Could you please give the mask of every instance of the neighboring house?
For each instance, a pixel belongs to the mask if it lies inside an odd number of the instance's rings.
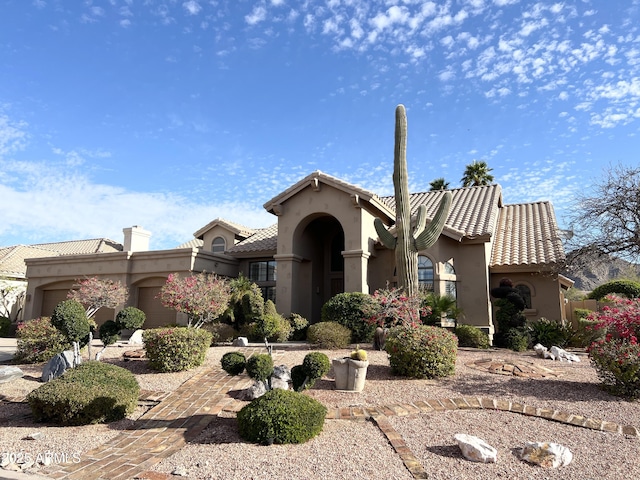
[[[168,274],[175,271],[183,275],[204,271],[232,277],[242,273],[260,286],[266,298],[275,299],[279,313],[297,312],[313,322],[319,321],[322,304],[339,292],[372,292],[396,283],[394,253],[380,245],[374,226],[374,218],[378,217],[391,228],[395,220],[394,197],[382,197],[317,170],[266,203],[263,207],[277,217],[277,223],[267,228],[252,229],[218,218],[197,231],[194,239],[175,249],[158,251],[127,248],[126,231],[124,252],[27,260],[28,294],[30,298],[25,307],[26,318],[47,314],[53,303],[50,299],[63,296],[51,291],[69,289],[76,278],[95,275],[121,281],[130,287],[129,304],[146,311],[148,319],[146,327],[181,321],[174,311],[163,308],[156,297]],[[437,293],[453,295],[465,315],[461,322],[478,326],[491,334],[494,330],[492,300],[489,293],[505,275],[510,278],[526,299],[528,318],[564,319],[564,292],[573,282],[557,272],[565,257],[552,206],[549,202],[504,205],[500,185],[452,189],[453,201],[445,227],[438,242],[419,256],[420,283]],[[434,214],[443,192],[412,193],[411,206],[414,212],[424,203],[430,216]],[[139,233],[134,228],[130,235]]]
[[[27,285],[26,270],[26,260],[30,258],[55,257],[66,255],[91,254],[121,251],[123,246],[104,237],[99,239],[81,240],[30,245],[17,245],[6,247],[0,247],[0,316],[6,316],[15,321],[23,318],[23,311],[26,298]]]

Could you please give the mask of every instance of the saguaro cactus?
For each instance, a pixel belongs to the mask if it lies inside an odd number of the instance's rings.
[[[406,113],[404,105],[398,105],[396,109],[394,162],[393,178],[396,206],[396,236],[389,232],[380,219],[375,218],[375,227],[381,241],[385,247],[395,250],[396,264],[399,287],[404,289],[410,295],[416,294],[418,289],[418,252],[426,249],[433,245],[441,233],[448,214],[452,199],[451,192],[445,191],[441,200],[437,211],[431,222],[427,226],[426,205],[419,205],[415,227],[411,232],[411,211],[410,207],[406,155],[407,123]]]

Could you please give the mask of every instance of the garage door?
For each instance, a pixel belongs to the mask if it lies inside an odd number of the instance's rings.
[[[162,287],[139,287],[138,292],[138,308],[146,313],[146,318],[143,329],[154,328],[176,323],[176,314],[175,310],[166,308],[162,305],[160,300],[156,298]]]
[[[43,291],[43,298],[41,311],[39,316],[51,317],[56,306],[61,302],[67,300],[67,296],[70,290],[66,289],[61,289],[59,290],[47,290]]]

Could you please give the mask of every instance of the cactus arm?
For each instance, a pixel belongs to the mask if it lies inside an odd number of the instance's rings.
[[[385,247],[389,249],[395,249],[397,240],[395,236],[388,231],[380,219],[376,218],[374,221],[374,225],[380,239],[380,240]]]
[[[427,219],[426,214],[426,205],[421,205],[418,207],[416,223],[414,229],[414,238],[416,238],[422,233],[426,226]]]
[[[414,244],[417,251],[425,250],[431,246],[436,242],[444,227],[445,222],[447,218],[452,201],[452,192],[446,191],[440,202],[437,212],[427,228],[418,234],[415,238]]]

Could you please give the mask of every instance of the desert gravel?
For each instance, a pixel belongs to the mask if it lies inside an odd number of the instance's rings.
[[[640,478],[640,438],[591,430],[509,412],[482,410],[465,410],[389,418],[391,425],[401,436],[431,479],[560,479],[567,480]],[[537,358],[533,352],[517,353],[504,350],[459,349],[455,376],[437,380],[410,380],[391,376],[386,353],[368,350],[370,363],[365,390],[361,393],[339,392],[333,389],[333,371],[306,393],[329,407],[390,405],[429,399],[468,396],[502,398],[542,408],[551,408],[620,424],[640,427],[640,403],[621,400],[601,391],[595,371],[584,354],[580,363],[561,363]],[[319,436],[302,445],[259,446],[246,443],[239,437],[233,413],[223,411],[200,436],[180,451],[157,464],[153,469],[165,473],[184,471],[189,479],[314,479],[406,479],[413,478],[380,429],[370,421],[328,420]],[[81,454],[117,435],[145,411],[142,406],[131,417],[112,424],[62,428],[33,423],[27,404],[2,401],[0,405],[0,452],[22,452],[33,457],[46,450]],[[167,392],[176,388],[200,369],[219,366],[221,356],[234,347],[210,348],[205,365],[189,372],[162,375],[149,370],[143,360],[124,362],[121,356],[126,347],[109,347],[103,359],[134,371],[142,389]],[[526,441],[546,441],[559,443],[570,448],[574,455],[571,465],[555,470],[546,470],[519,460],[518,451]],[[490,374],[466,366],[481,358],[501,359],[507,362],[532,362],[562,373],[558,378],[532,379]],[[498,450],[498,462],[494,464],[476,464],[463,459],[453,437],[457,432],[479,436]],[[37,387],[42,365],[32,366],[24,365],[25,377],[7,384],[0,384],[0,398],[19,398]],[[292,366],[301,363],[308,347],[287,349],[275,362]],[[331,358],[345,356],[349,351],[324,351]],[[38,440],[24,440],[32,432],[43,432]]]

